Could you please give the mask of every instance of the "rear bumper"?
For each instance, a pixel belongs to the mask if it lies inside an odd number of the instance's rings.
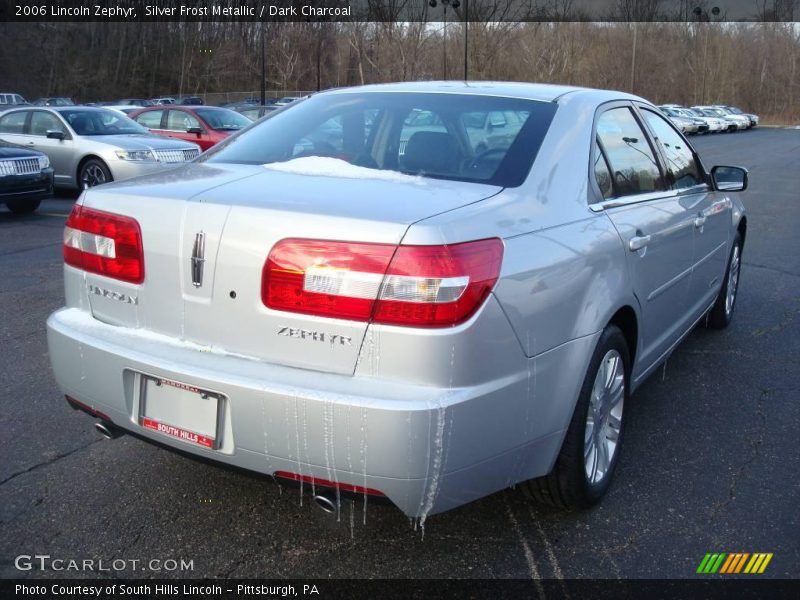
[[[371,378],[329,374],[279,366],[228,354],[205,352],[176,340],[172,343],[141,334],[101,323],[75,308],[54,312],[47,321],[49,351],[56,379],[63,392],[109,417],[115,425],[150,440],[215,461],[269,475],[282,471],[381,491],[408,516],[421,517],[443,511],[550,471],[557,455],[580,383],[573,373],[582,372],[598,336],[594,335],[571,341],[530,360],[530,368],[517,376],[474,387],[446,389]],[[140,373],[184,383],[224,395],[219,449],[211,450],[151,431],[138,424]],[[510,422],[517,423],[515,432],[508,430]]]

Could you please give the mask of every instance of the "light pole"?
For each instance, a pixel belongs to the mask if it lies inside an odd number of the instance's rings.
[[[434,9],[440,1],[442,3],[444,16],[443,39],[443,79],[447,80],[447,48],[446,44],[447,40],[447,7],[450,6],[454,9],[460,8],[460,0],[429,0],[429,6]],[[468,54],[467,47],[468,36],[466,26],[467,28],[467,21],[465,18],[464,72],[466,81],[467,77],[467,58]]]
[[[705,27],[704,45],[703,56],[701,98],[701,104],[705,104],[706,88],[707,55],[708,45],[708,24]],[[693,12],[697,21],[708,23],[711,19],[711,17],[718,17],[721,11],[720,11],[719,7],[712,7],[710,14],[701,7],[695,7]]]
[[[266,71],[265,40],[264,26],[262,23],[261,28],[261,71],[260,102],[262,106],[265,104],[266,98]]]

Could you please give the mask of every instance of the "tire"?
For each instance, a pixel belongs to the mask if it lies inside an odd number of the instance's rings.
[[[628,347],[624,336],[618,327],[609,324],[603,332],[593,354],[564,440],[553,470],[546,476],[526,482],[522,488],[538,502],[564,509],[588,508],[598,503],[609,489],[620,453],[624,432],[624,408],[629,396],[630,363]],[[603,386],[602,368],[611,367],[612,360],[616,363],[611,386]],[[610,456],[601,474],[601,447],[610,452]],[[609,405],[610,409],[597,426],[597,413]],[[597,445],[597,441],[602,435],[601,446]],[[598,385],[603,394],[596,393]],[[610,404],[603,403],[604,397]],[[590,410],[592,418],[590,430]]]
[[[30,201],[16,201],[9,201],[5,203],[10,212],[17,214],[29,214],[35,211],[39,206],[42,200]]]
[[[708,326],[713,329],[724,329],[731,323],[738,293],[742,252],[742,242],[740,234],[737,232],[734,238],[724,279],[715,303],[709,313]]]
[[[80,189],[84,190],[106,183],[114,181],[110,171],[104,162],[98,159],[89,159],[82,164],[79,170],[78,177],[78,182]]]

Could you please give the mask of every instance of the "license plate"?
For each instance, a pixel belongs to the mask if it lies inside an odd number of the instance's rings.
[[[219,448],[219,435],[222,406],[222,396],[216,393],[207,391],[188,384],[141,374],[139,423],[145,428],[190,444],[212,449]]]

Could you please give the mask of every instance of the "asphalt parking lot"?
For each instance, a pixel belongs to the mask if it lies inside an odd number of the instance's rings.
[[[744,198],[750,215],[737,311],[732,327],[720,333],[699,327],[635,395],[628,412],[627,438],[614,485],[602,506],[587,512],[562,513],[531,504],[519,490],[508,490],[428,520],[424,536],[394,507],[356,504],[336,521],[305,500],[301,506],[298,491],[260,478],[193,461],[129,437],[100,440],[89,417],[70,409],[57,389],[49,368],[44,323],[48,314],[63,304],[60,232],[74,197],[62,196],[44,202],[37,214],[18,218],[0,208],[0,442],[0,577],[82,575],[74,572],[17,571],[13,560],[20,554],[44,554],[69,559],[192,559],[193,571],[124,571],[113,575],[217,577],[518,577],[691,577],[706,552],[774,552],[764,577],[800,577],[800,272],[800,130],[762,129],[747,132],[692,138],[707,165],[732,164],[750,168],[750,187]]]

